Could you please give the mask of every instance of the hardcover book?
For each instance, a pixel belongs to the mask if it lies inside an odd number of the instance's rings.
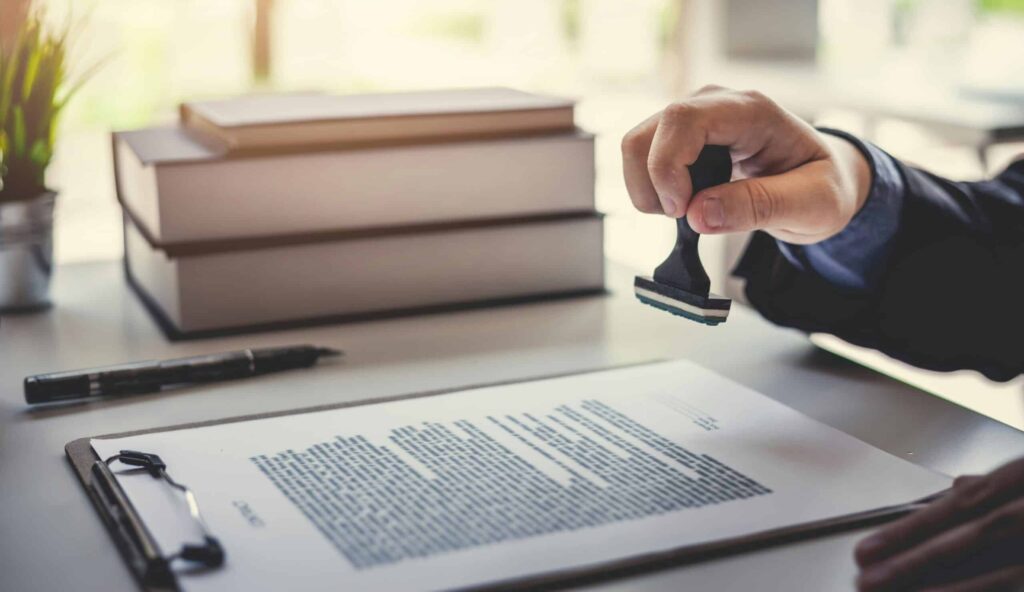
[[[232,151],[267,148],[304,147],[320,144],[343,144],[431,138],[451,139],[468,136],[567,131],[573,128],[573,100],[534,94],[506,88],[473,88],[395,93],[340,95],[308,93],[252,95],[221,100],[185,102],[180,109],[181,120],[186,127],[224,144]]]

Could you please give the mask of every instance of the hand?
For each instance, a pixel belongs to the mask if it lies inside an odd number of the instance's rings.
[[[957,479],[950,494],[925,508],[885,527],[859,543],[856,550],[856,559],[862,570],[857,582],[859,591],[868,592],[899,590],[926,590],[938,592],[1024,591],[1024,456],[984,476],[970,476]]]
[[[641,211],[677,217],[687,216],[693,229],[706,234],[763,229],[783,241],[804,245],[826,239],[843,229],[865,202],[870,184],[870,169],[858,149],[844,140],[817,131],[758,92],[738,92],[718,87],[706,87],[691,97],[672,104],[638,125],[623,138],[622,147],[625,182],[634,206]],[[707,189],[693,196],[687,165],[694,162],[705,144],[728,145],[734,162],[732,182]]]

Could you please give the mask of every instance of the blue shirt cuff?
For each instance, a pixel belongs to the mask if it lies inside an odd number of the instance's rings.
[[[860,150],[867,160],[871,173],[871,182],[868,196],[862,208],[842,231],[826,240],[808,245],[796,245],[777,240],[780,251],[791,263],[802,271],[815,273],[838,288],[855,292],[868,292],[875,286],[885,266],[898,228],[902,208],[905,185],[893,157],[877,147],[839,130],[820,128],[819,131],[847,140]]]

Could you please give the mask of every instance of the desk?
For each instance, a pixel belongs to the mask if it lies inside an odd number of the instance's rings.
[[[636,303],[631,292],[632,273],[621,267],[609,266],[609,296],[179,343],[167,342],[125,285],[118,263],[68,265],[57,270],[54,291],[55,309],[40,315],[4,318],[0,328],[0,580],[4,590],[133,590],[134,582],[64,458],[63,444],[77,437],[303,407],[423,390],[591,369],[671,357],[687,357],[816,418],[890,452],[946,473],[983,472],[1024,451],[1024,433],[812,348],[803,335],[775,328],[741,306],[726,325],[708,329]],[[28,410],[22,402],[21,380],[27,374],[152,358],[164,358],[305,341],[346,349],[346,361],[309,370],[123,399],[92,402],[62,409]],[[848,590],[855,572],[850,552],[860,533],[849,534],[603,583],[598,589],[692,590]]]

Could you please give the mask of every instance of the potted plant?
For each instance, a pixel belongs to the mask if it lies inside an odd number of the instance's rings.
[[[39,10],[29,10],[12,38],[0,44],[0,312],[41,309],[49,305],[49,282],[52,271],[53,215],[56,194],[47,187],[44,175],[52,157],[58,117],[80,83],[69,86],[66,58],[70,28],[55,30],[44,25]]]

